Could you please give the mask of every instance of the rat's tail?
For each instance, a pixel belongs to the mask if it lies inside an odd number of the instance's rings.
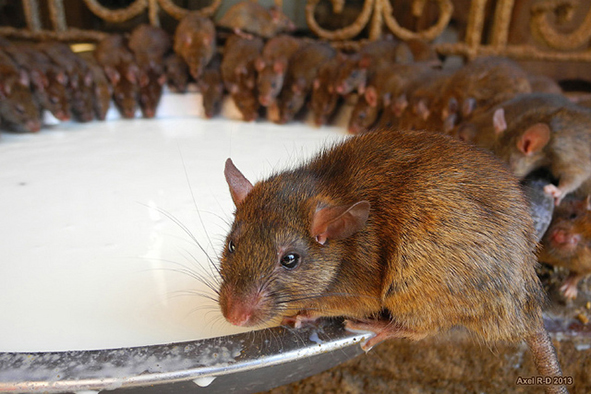
[[[543,377],[561,377],[562,373],[554,346],[553,345],[546,330],[542,327],[539,331],[532,335],[525,338],[525,340],[532,354],[535,365],[539,375]],[[547,394],[559,394],[568,393],[565,385],[557,385],[555,381],[552,381],[545,385],[545,390]]]

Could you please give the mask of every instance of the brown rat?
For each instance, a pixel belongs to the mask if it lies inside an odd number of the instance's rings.
[[[223,57],[221,65],[221,72],[225,87],[230,93],[235,103],[243,116],[243,120],[250,121],[255,120],[258,116],[259,103],[256,91],[256,77],[255,62],[262,50],[263,46],[263,40],[257,37],[253,38],[246,38],[236,35],[231,35],[225,43]]]
[[[230,7],[217,23],[217,25],[223,27],[234,30],[236,32],[244,32],[251,33],[264,38],[271,38],[280,33],[287,32],[292,32],[296,29],[294,24],[278,7],[273,6],[268,9],[264,7],[257,2],[249,1],[242,1]]]
[[[411,63],[413,60],[412,54],[406,44],[390,39],[383,39],[372,41],[362,46],[358,52],[348,56],[342,55],[342,67],[340,67],[335,80],[335,90],[343,96],[355,91],[363,95],[367,81],[371,78],[371,74],[385,64],[406,63]]]
[[[355,136],[324,151],[302,166],[275,174],[253,186],[228,159],[224,172],[236,207],[235,216],[221,257],[219,302],[223,315],[232,324],[245,327],[255,326],[276,319],[300,322],[321,317],[344,316],[349,328],[372,331],[376,335],[365,343],[366,349],[388,338],[419,339],[461,325],[485,341],[525,339],[531,349],[539,375],[554,376],[561,374],[555,352],[543,325],[541,306],[544,301],[543,289],[534,269],[537,263],[535,235],[526,200],[515,177],[491,155],[443,135],[424,132],[382,130]],[[564,392],[565,387],[547,386],[548,392]]]
[[[87,63],[72,51],[68,45],[60,42],[42,42],[38,46],[53,62],[64,70],[68,76],[68,81],[67,90],[69,94],[69,100],[73,117],[76,121],[83,122],[88,122],[94,120],[94,111],[93,107],[94,99],[92,71],[88,68]]]
[[[348,129],[350,133],[358,133],[369,129],[378,121],[378,116],[382,110],[387,111],[392,111],[395,117],[400,117],[402,113],[408,105],[407,95],[419,79],[422,80],[425,75],[433,72],[430,62],[419,62],[411,64],[382,64],[379,68],[374,71],[372,76],[368,81],[364,93],[359,96],[359,99],[354,108],[350,119]]]
[[[566,268],[571,272],[560,289],[567,299],[573,299],[577,297],[577,285],[580,280],[591,273],[591,195],[581,199],[569,198],[564,200],[560,206],[556,208],[552,221],[542,240],[542,247],[539,258],[543,262]]]
[[[272,104],[281,91],[290,58],[300,47],[302,43],[299,39],[286,35],[279,35],[266,42],[263,48],[261,55],[256,60],[255,65],[257,72],[257,86],[260,104],[266,107]]]
[[[164,62],[167,79],[167,85],[171,91],[179,93],[185,93],[189,82],[189,70],[187,65],[183,59],[176,53],[172,53],[165,57]]]
[[[328,123],[330,118],[335,112],[340,96],[334,89],[336,73],[341,64],[341,56],[337,55],[322,65],[319,69],[316,77],[313,82],[313,86],[309,104],[310,109],[314,116],[315,125],[319,126]]]
[[[535,114],[538,116],[553,114],[558,107],[572,105],[569,99],[562,95],[543,93],[533,93],[529,94],[519,94],[510,100],[501,103],[493,107],[486,111],[476,111],[474,115],[468,120],[462,122],[449,134],[466,142],[491,150],[507,128],[512,126],[525,116]]]
[[[167,32],[160,28],[142,23],[131,32],[128,43],[129,49],[133,52],[135,60],[139,68],[139,81],[138,102],[144,118],[154,118],[162,94],[163,86],[167,79],[164,64],[164,56],[171,48],[172,43],[171,38]]]
[[[580,280],[591,273],[591,194],[585,198],[580,199],[570,198],[565,199],[555,211],[549,228],[542,240],[542,247],[539,258],[542,262],[566,268],[571,272],[560,289],[566,298],[572,299],[577,297],[577,285]]]
[[[102,67],[96,63],[94,56],[91,52],[84,52],[79,55],[86,61],[88,66],[92,73],[94,86],[93,88],[94,96],[93,105],[95,116],[98,120],[105,120],[109,109],[113,92],[113,89]]]
[[[10,130],[18,132],[38,132],[41,128],[41,114],[37,105],[31,92],[29,77],[25,71],[21,69],[13,62],[11,58],[0,50],[0,117],[2,124]]]
[[[530,84],[532,92],[546,93],[559,94],[563,93],[562,89],[558,83],[553,79],[547,76],[543,75],[536,75],[528,74],[528,80]]]
[[[197,12],[190,12],[182,19],[176,29],[174,37],[174,51],[183,58],[188,65],[190,74],[195,80],[199,79],[203,70],[216,52],[216,37],[215,26],[211,20],[202,16]]]
[[[435,111],[441,118],[444,123],[444,132],[450,132],[454,126],[464,119],[468,119],[476,109],[483,111],[499,103],[510,99],[520,93],[531,93],[531,88],[527,73],[515,62],[509,59],[500,57],[482,57],[469,62],[453,74],[441,92],[440,97],[435,106]]]
[[[539,168],[547,168],[554,178],[558,179],[558,186],[550,185],[546,187],[545,191],[554,197],[556,205],[569,193],[575,192],[585,196],[591,192],[591,111],[571,103],[562,96],[538,93],[532,96],[535,101],[540,97],[547,97],[546,105],[535,105],[525,114],[520,115],[517,120],[511,123],[506,121],[502,112],[498,114],[498,124],[506,124],[491,150],[500,158],[507,163],[515,174],[521,178]],[[527,94],[515,102],[520,108],[525,106],[518,101],[532,100]],[[508,107],[506,102],[502,107]]]
[[[94,53],[95,58],[102,67],[110,82],[113,88],[113,100],[117,109],[124,118],[134,118],[138,102],[138,98],[140,71],[135,61],[133,54],[127,47],[124,37],[118,34],[112,34],[102,40],[98,43]]]
[[[221,72],[221,55],[215,55],[203,72],[202,76],[198,82],[198,84],[202,97],[205,116],[207,118],[211,118],[218,114],[221,108],[223,98],[224,88]]]
[[[296,114],[303,108],[306,99],[313,87],[314,81],[321,66],[336,56],[336,50],[326,43],[322,42],[311,42],[303,45],[294,53],[289,64],[282,91],[281,92],[279,101],[280,113],[280,123],[285,123],[293,119]]]

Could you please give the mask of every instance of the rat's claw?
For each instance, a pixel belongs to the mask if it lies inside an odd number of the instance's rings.
[[[564,196],[562,190],[557,187],[558,186],[551,184],[549,184],[544,187],[544,192],[554,198],[555,201],[555,205],[558,206]]]
[[[304,326],[309,325],[313,325],[318,319],[318,317],[312,317],[308,315],[304,314],[295,314],[297,315],[283,317],[281,325],[286,326],[292,327],[298,329]]]
[[[577,286],[576,283],[573,283],[567,279],[567,281],[560,288],[560,290],[563,294],[565,298],[571,300],[576,298],[578,294]]]

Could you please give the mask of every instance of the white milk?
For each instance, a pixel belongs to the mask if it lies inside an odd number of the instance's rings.
[[[343,139],[344,128],[313,128],[300,123],[278,126],[266,122],[248,123],[221,118],[202,120],[199,95],[165,95],[157,120],[121,120],[111,111],[108,121],[83,124],[71,122],[56,125],[37,134],[18,135],[2,133],[0,144],[0,352],[84,350],[160,344],[232,334],[241,331],[224,321],[215,302],[199,297],[195,293],[215,294],[184,271],[212,277],[213,268],[190,236],[168,216],[175,217],[198,241],[216,263],[234,208],[223,175],[224,161],[231,156],[238,168],[253,182],[278,169],[294,164],[311,155],[329,142]]]

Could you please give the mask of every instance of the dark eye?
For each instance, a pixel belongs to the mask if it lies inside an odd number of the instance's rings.
[[[365,119],[367,114],[365,112],[361,112],[358,114],[358,118],[363,120],[364,119]]]
[[[51,95],[50,100],[53,104],[55,104],[59,103],[59,98],[56,96],[52,96]]]
[[[277,86],[277,83],[275,81],[271,83],[271,86],[274,90]]]
[[[351,76],[352,78],[356,78],[358,76],[359,72],[358,70],[355,70],[351,72]]]
[[[289,270],[296,268],[300,261],[300,257],[298,254],[292,253],[288,253],[281,258],[280,262],[283,267]]]
[[[576,219],[578,215],[576,214],[578,213],[574,212],[570,214],[569,219],[572,220]]]
[[[235,249],[235,246],[233,242],[231,241],[229,241],[228,244],[227,249],[228,247],[228,252],[230,253],[234,253]]]

